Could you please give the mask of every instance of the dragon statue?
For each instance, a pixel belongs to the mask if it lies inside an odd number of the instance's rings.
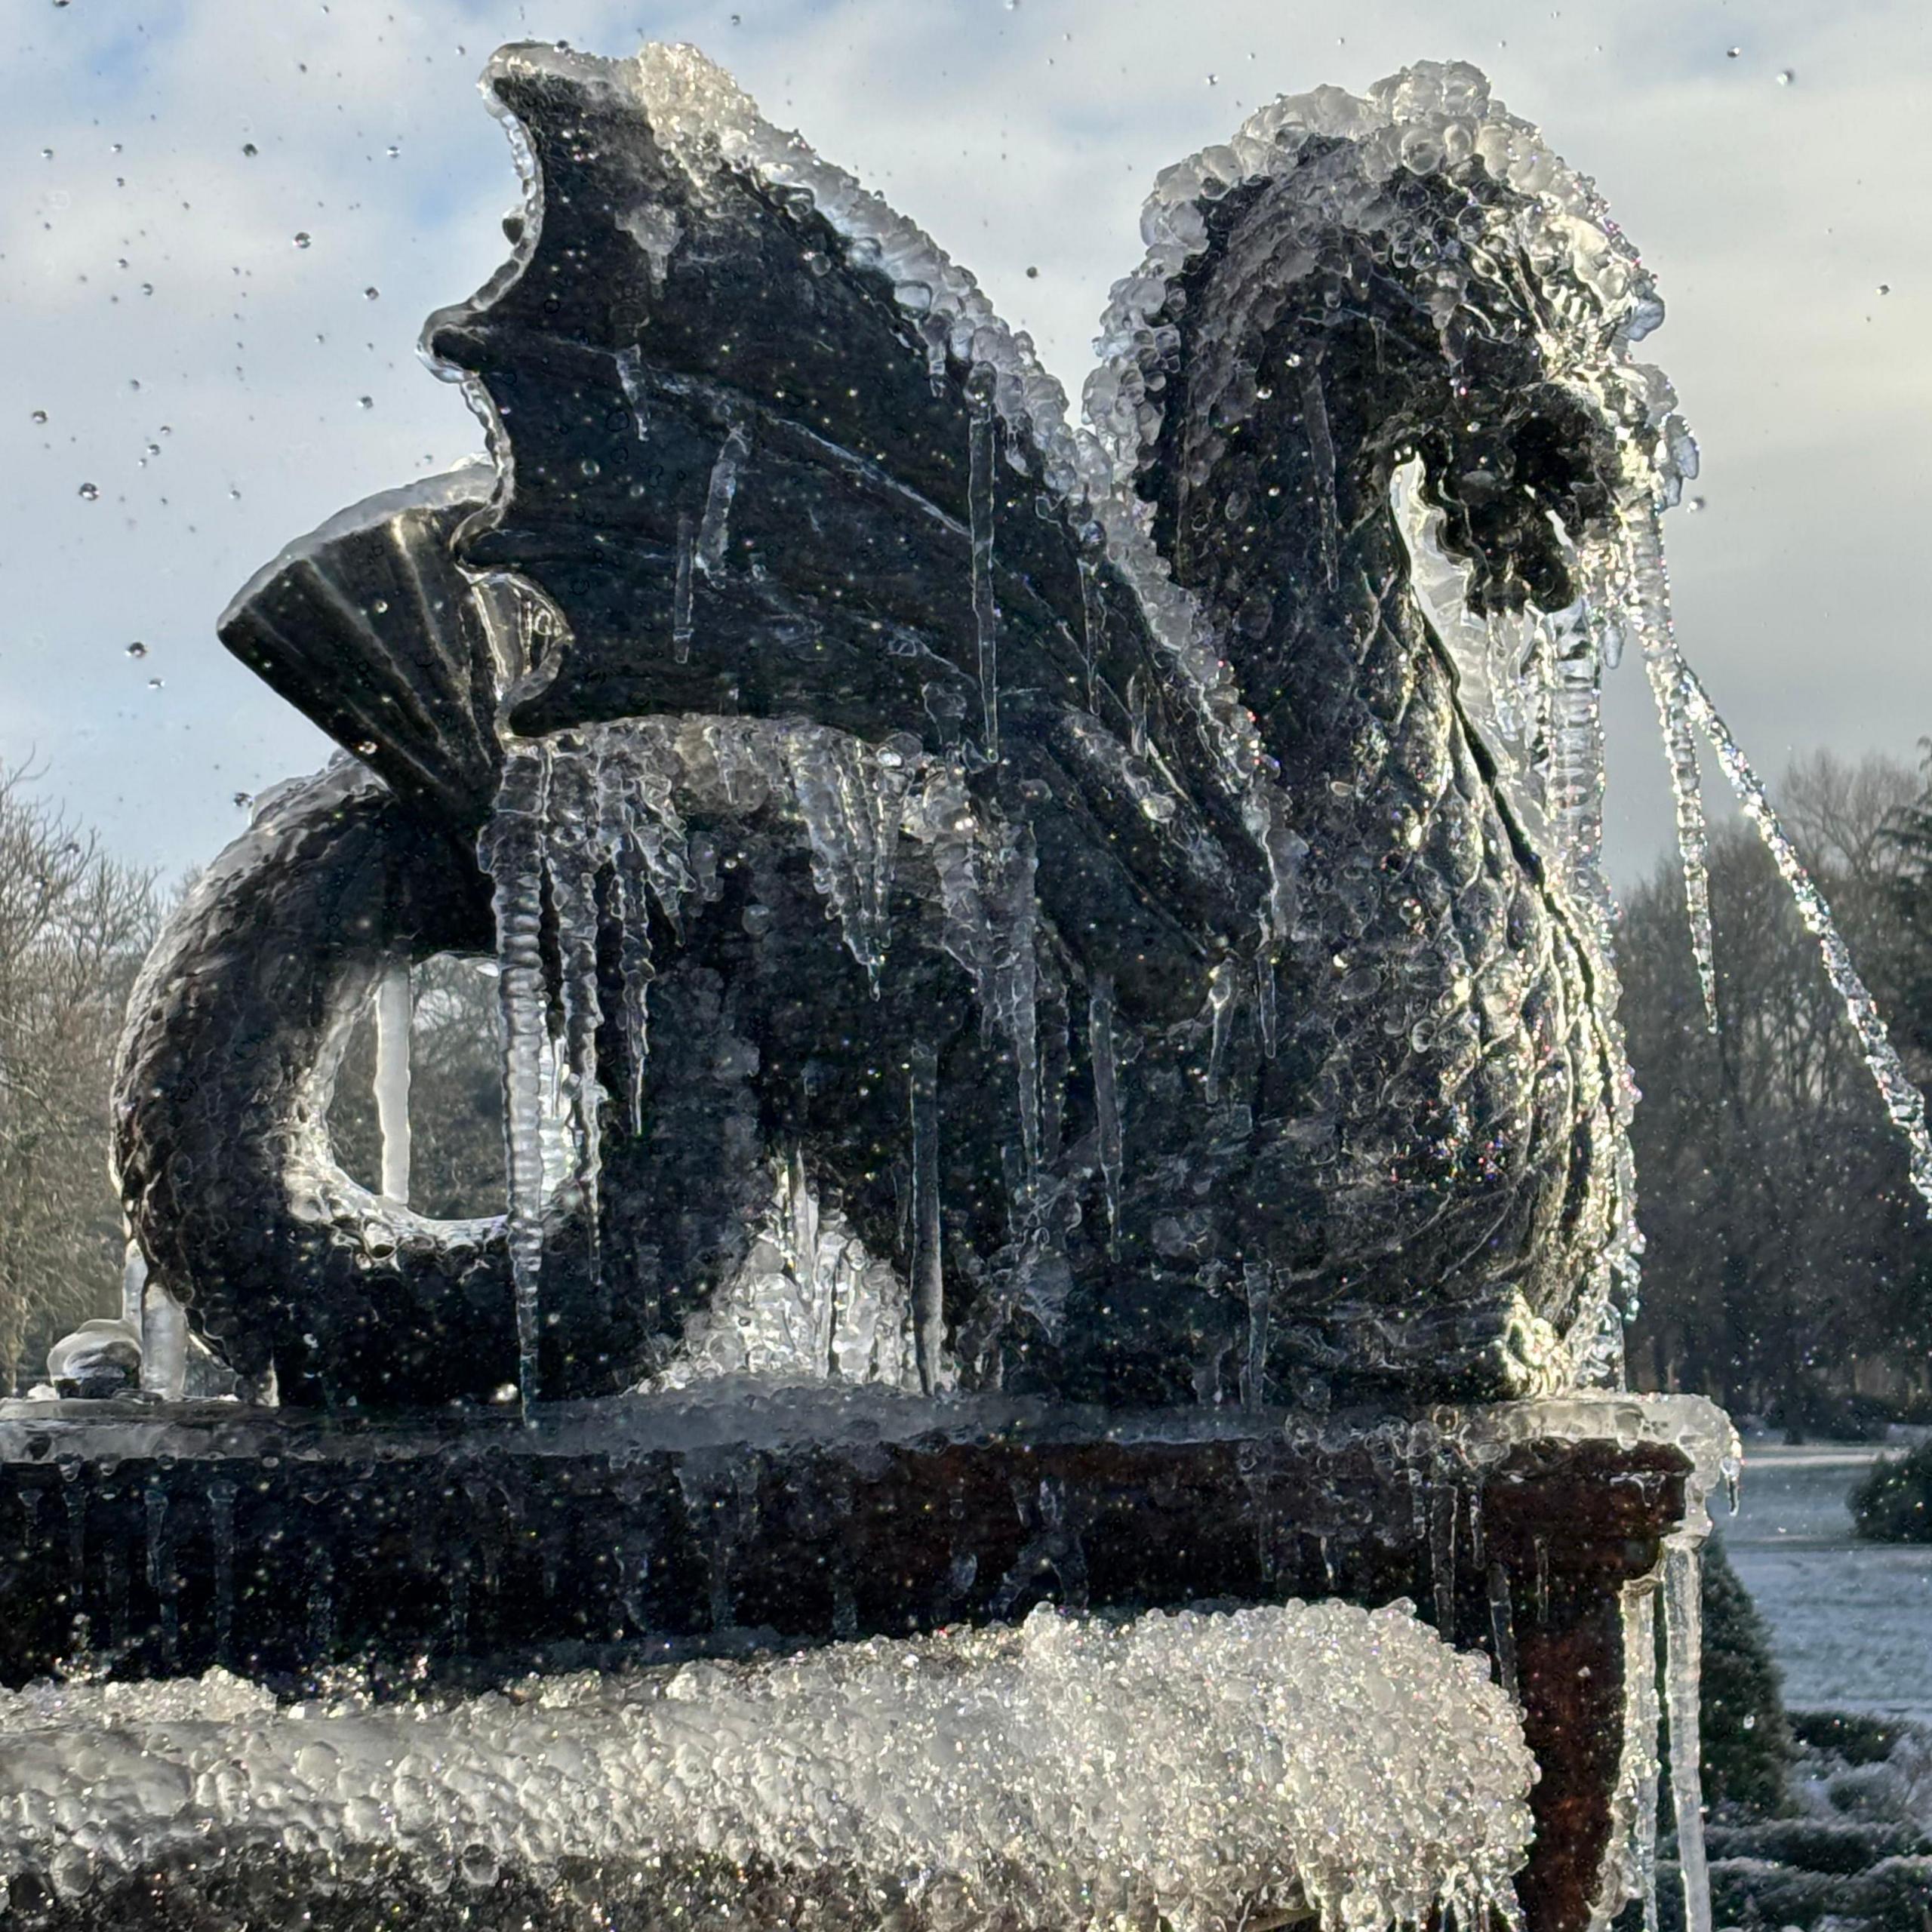
[[[343,747],[329,769],[272,794],[177,913],[134,993],[118,1076],[115,1155],[134,1235],[214,1352],[295,1403],[395,1404],[601,1393],[663,1373],[732,1297],[757,1300],[756,1249],[804,1200],[852,1254],[827,1372],[1141,1404],[1521,1394],[1611,1380],[1636,1255],[1625,1067],[1597,856],[1601,666],[1638,640],[1683,757],[1701,690],[1673,654],[1656,523],[1695,461],[1664,380],[1630,352],[1662,315],[1649,278],[1595,194],[1465,66],[1417,66],[1369,91],[1284,98],[1160,180],[1143,220],[1146,260],[1113,291],[1079,427],[1031,347],[925,235],[757,111],[695,51],[654,46],[622,63],[529,45],[499,52],[485,78],[526,177],[510,262],[475,297],[430,318],[424,347],[484,421],[490,460],[345,512],[266,568],[223,617],[223,642]],[[494,959],[504,1017],[507,1213],[435,1222],[349,1180],[330,1148],[328,1100],[349,1028],[386,972],[445,953]]]

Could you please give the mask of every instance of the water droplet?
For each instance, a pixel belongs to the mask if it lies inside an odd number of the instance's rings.
[[[398,158],[399,155],[399,146],[395,144],[390,144],[386,149],[386,157],[392,159]]]
[[[587,457],[581,460],[580,466],[582,475],[588,479],[595,479],[600,473],[601,467],[596,459]]]
[[[739,26],[741,23],[741,15],[734,13],[729,16],[729,24],[734,27]]]
[[[245,158],[256,158],[259,153],[259,149],[256,144],[251,142],[247,142],[243,144],[241,151]]]
[[[36,408],[31,412],[31,421],[38,425],[45,425],[48,420],[48,413],[45,410]]]
[[[241,494],[238,488],[231,486],[229,491],[229,494],[231,500],[240,500]]]
[[[129,644],[125,648],[125,654],[133,659],[138,660],[144,658],[148,655],[148,646],[143,641],[137,640]]]
[[[1211,87],[1218,85],[1218,74],[1210,72],[1205,77],[1206,84]]]
[[[358,398],[358,406],[365,409],[370,409],[373,408],[373,397],[366,395]]]
[[[1038,266],[1029,265],[1026,269],[1026,274],[1028,278],[1037,278],[1039,272]]]
[[[377,743],[372,740],[365,739],[357,743],[354,748],[357,755],[365,758],[374,755],[378,749]]]
[[[1727,57],[1734,60],[1740,57],[1742,49],[1737,46],[1732,46],[1727,48]]]
[[[154,291],[154,285],[150,282],[143,281],[140,285],[140,292],[145,296],[152,296]]]
[[[389,607],[387,599],[378,597],[372,600],[371,608],[374,614],[382,615],[388,612]]]
[[[165,680],[158,675],[150,678],[148,681],[148,688],[151,690],[159,690],[164,688]]]
[[[41,149],[41,158],[44,160],[51,160],[54,158],[54,150],[49,146]]]
[[[1780,71],[1776,78],[1780,86],[1790,86],[1795,81],[1795,71],[1790,69],[1786,69]]]
[[[311,236],[306,231],[298,231],[293,238],[294,246],[299,249],[307,249],[311,245]]]
[[[1890,285],[1887,283],[1881,283],[1878,285],[1877,292],[1881,297],[1888,295],[1890,292]]]
[[[365,288],[364,293],[365,300],[374,301],[380,297],[380,291],[375,285],[371,285]]]
[[[232,795],[232,801],[238,808],[246,809],[252,804],[254,795],[245,791],[238,791]]]
[[[1687,512],[1694,514],[1703,511],[1706,506],[1706,499],[1701,496],[1694,496],[1687,500],[1686,508]]]
[[[78,494],[83,500],[91,502],[97,500],[99,494],[98,487],[91,481],[86,481],[79,486]]]

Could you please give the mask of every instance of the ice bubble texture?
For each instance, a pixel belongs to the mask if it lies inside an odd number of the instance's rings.
[[[1535,1773],[1512,1708],[1479,1657],[1450,1651],[1400,1602],[1377,1610],[1294,1602],[1229,1613],[1152,1614],[1125,1623],[1067,1617],[1043,1606],[1021,1626],[836,1645],[786,1658],[547,1678],[457,1702],[375,1706],[354,1697],[287,1706],[223,1672],[162,1684],[42,1685],[0,1696],[0,1779],[17,1796],[0,1810],[0,1875],[54,1872],[68,1893],[112,1881],[187,1849],[223,1859],[298,1842],[391,1855],[456,1878],[586,1860],[626,1872],[716,1863],[843,1879],[841,1895],[875,1924],[888,1898],[912,1905],[919,1921],[1086,1927],[1159,1915],[1178,1932],[1313,1911],[1331,1932],[1516,1912],[1511,1881],[1531,1835],[1527,1795]]]

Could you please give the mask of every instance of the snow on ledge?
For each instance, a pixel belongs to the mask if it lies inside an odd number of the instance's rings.
[[[875,1925],[888,1899],[911,1903],[919,1921],[1075,1928],[1162,1916],[1179,1932],[1318,1912],[1326,1932],[1369,1932],[1453,1908],[1466,1925],[1489,1904],[1515,1918],[1511,1876],[1526,1856],[1534,1767],[1514,1711],[1478,1657],[1451,1651],[1401,1602],[1377,1610],[1297,1602],[1226,1612],[1152,1613],[1124,1623],[1036,1610],[1022,1626],[838,1644],[783,1658],[528,1679],[506,1694],[377,1706],[355,1694],[289,1706],[223,1672],[162,1683],[42,1684],[0,1695],[0,1786],[23,1795],[0,1816],[0,1875],[41,1872],[69,1897],[170,1857],[238,1857],[269,1847],[392,1852],[432,1873],[516,1866],[543,1877],[565,1860],[597,1860],[616,1876],[648,1867],[666,1878],[714,1861],[835,1878]]]

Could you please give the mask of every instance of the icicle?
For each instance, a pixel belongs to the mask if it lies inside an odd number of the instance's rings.
[[[1598,952],[1608,955],[1614,917],[1611,897],[1601,872],[1604,777],[1601,698],[1601,659],[1598,614],[1587,595],[1577,605],[1552,617],[1548,626],[1550,692],[1545,786],[1546,814],[1564,865],[1571,897],[1589,921]]]
[[[1726,1455],[1720,1460],[1720,1470],[1724,1485],[1730,1513],[1734,1517],[1740,1507],[1742,1466],[1741,1459],[1735,1455]]]
[[[1266,1261],[1250,1261],[1244,1263],[1244,1284],[1248,1314],[1248,1334],[1246,1355],[1240,1378],[1242,1407],[1252,1412],[1266,1407],[1272,1269]]]
[[[919,318],[918,328],[926,351],[930,393],[935,400],[944,398],[947,389],[949,326],[943,314],[933,311]]]
[[[1548,1539],[1542,1535],[1532,1539],[1535,1570],[1535,1601],[1537,1624],[1540,1626],[1547,1623],[1549,1603],[1549,1555]]]
[[[324,1663],[334,1650],[334,1572],[327,1549],[318,1544],[310,1551],[306,1591],[307,1641],[312,1666]]]
[[[1303,368],[1300,384],[1305,421],[1318,492],[1316,510],[1327,588],[1336,589],[1339,577],[1338,550],[1340,515],[1336,488],[1337,457],[1319,371],[1312,365]]]
[[[385,1200],[400,1207],[407,1205],[409,1196],[411,1157],[409,1100],[411,1075],[410,1033],[412,1008],[410,968],[407,961],[395,961],[384,968],[376,987],[376,1055],[374,1093],[381,1146],[380,1192]]]
[[[912,1232],[910,1274],[916,1356],[922,1392],[931,1395],[940,1389],[943,1327],[937,1051],[922,1042],[913,1045],[910,1065],[910,1111],[912,1137]]]
[[[1029,1187],[1038,1174],[1041,1151],[1041,1118],[1038,1022],[1038,964],[1035,946],[1038,904],[1035,888],[1036,855],[1029,828],[1011,829],[992,859],[995,998],[1014,1060],[1021,1145]]]
[[[543,1247],[543,1057],[548,1042],[546,986],[541,946],[543,824],[548,803],[549,755],[546,746],[513,745],[506,758],[494,812],[478,843],[481,863],[493,880],[505,1058],[505,1123],[508,1194],[507,1235],[515,1300],[519,1395],[526,1414],[537,1396],[539,1293]]]
[[[1097,560],[1084,550],[1078,565],[1081,598],[1083,628],[1082,641],[1085,678],[1085,703],[1088,712],[1098,715],[1098,668],[1105,655],[1106,635],[1106,617]]]
[[[469,1632],[470,1578],[466,1561],[459,1556],[451,1575],[448,1626],[448,1649],[454,1656],[466,1655],[469,1648]]]
[[[1512,1703],[1520,1703],[1518,1661],[1514,1630],[1512,1602],[1509,1574],[1504,1564],[1498,1561],[1487,1566],[1487,1594],[1492,1640],[1495,1652],[1500,1684]]]
[[[1484,1561],[1484,1530],[1481,1484],[1479,1481],[1472,1485],[1468,1495],[1468,1509],[1469,1549],[1472,1561],[1479,1565]]]
[[[1114,988],[1111,975],[1096,974],[1091,981],[1089,1000],[1089,1046],[1096,1112],[1099,1156],[1106,1195],[1109,1251],[1114,1250],[1118,1238],[1124,1158],[1122,1121],[1115,1061]]]
[[[1644,1932],[1658,1932],[1657,1881],[1658,1740],[1659,1713],[1654,1587],[1647,1579],[1626,1588],[1623,1604],[1625,1642],[1625,1734],[1619,1803],[1629,1807],[1630,1881],[1642,1903]]]
[[[225,1479],[216,1479],[208,1485],[208,1501],[214,1570],[214,1654],[217,1663],[226,1662],[231,1647],[234,1600],[234,1512],[238,1492],[236,1484]]]
[[[122,1319],[137,1337],[143,1332],[144,1294],[148,1274],[147,1263],[137,1242],[130,1238],[125,1246],[122,1294]]]
[[[184,1397],[188,1347],[188,1329],[186,1312],[162,1280],[149,1278],[144,1286],[142,1343],[141,1386],[144,1392],[165,1401],[180,1401]]]
[[[1701,1633],[1700,1544],[1691,1537],[1674,1537],[1666,1546],[1663,1580],[1666,1635],[1666,1682],[1669,1737],[1670,1774],[1684,1900],[1686,1932],[1712,1932],[1700,1783],[1700,1693]]]
[[[971,558],[971,602],[977,639],[978,674],[983,701],[986,755],[998,758],[998,613],[993,580],[996,425],[992,370],[975,367],[969,391],[971,406],[969,508]]]
[[[1211,1025],[1209,1057],[1204,1078],[1205,1097],[1211,1106],[1219,1103],[1221,1077],[1229,1035],[1235,988],[1235,969],[1232,960],[1223,958],[1211,971],[1208,995]]]
[[[678,515],[675,553],[672,629],[672,654],[676,663],[688,663],[693,633],[693,574],[694,541],[692,521],[688,513]]]
[[[889,936],[889,907],[897,845],[913,764],[906,748],[892,743],[875,752],[858,745],[846,734],[815,727],[800,727],[788,732],[783,741],[785,761],[811,848],[814,883],[838,918],[847,947],[866,970],[875,994]]]
[[[638,439],[641,441],[648,439],[648,393],[645,385],[643,360],[640,347],[633,343],[617,351],[614,359],[620,383],[631,411]]]
[[[175,1667],[178,1647],[178,1611],[172,1553],[168,1533],[168,1494],[158,1481],[151,1481],[144,1492],[146,1537],[144,1568],[146,1580],[159,1606],[162,1660],[171,1671]]]
[[[1459,1492],[1454,1483],[1444,1481],[1435,1484],[1430,1506],[1429,1540],[1432,1581],[1437,1632],[1445,1643],[1454,1643],[1456,1633],[1457,1537]]]
[[[1485,674],[1497,730],[1512,747],[1519,746],[1525,735],[1525,721],[1519,706],[1522,692],[1523,664],[1519,648],[1520,619],[1513,614],[1491,610],[1482,619]]]
[[[1912,1186],[1932,1204],[1932,1138],[1927,1138],[1924,1096],[1909,1078],[1821,894],[1814,884],[1772,807],[1764,786],[1716,711],[1700,679],[1672,645],[1671,654],[1690,717],[1709,740],[1737,797],[1790,890],[1803,924],[1818,943],[1829,980],[1838,994],[1889,1117],[1906,1143]]]
[[[86,1524],[89,1492],[75,1471],[63,1470],[63,1497],[68,1518],[68,1591],[72,1641],[77,1652],[85,1652],[91,1646],[91,1626],[86,1608]]]
[[[600,1196],[602,1091],[597,1077],[596,1041],[604,1019],[598,987],[599,919],[595,894],[596,874],[602,854],[594,841],[599,818],[593,766],[580,755],[552,761],[547,819],[563,833],[562,847],[546,839],[544,855],[545,878],[556,923],[564,1015],[564,1038],[555,1054],[561,1104],[553,1105],[551,1117],[565,1131],[566,1146],[557,1164],[574,1183],[584,1210],[589,1273],[594,1284],[601,1281]]]
[[[734,424],[728,431],[714,462],[708,486],[706,503],[697,536],[695,562],[709,580],[721,577],[725,570],[729,515],[743,463],[750,453],[750,438],[742,426]]]
[[[1257,1032],[1263,1056],[1272,1061],[1276,1056],[1278,1041],[1276,964],[1271,937],[1266,934],[1255,955],[1255,1010]]]
[[[1626,509],[1629,611],[1657,704],[1670,771],[1693,950],[1708,1025],[1715,1032],[1718,1024],[1714,951],[1709,897],[1708,842],[1694,737],[1688,703],[1687,670],[1675,646],[1658,511],[1646,500]]]

